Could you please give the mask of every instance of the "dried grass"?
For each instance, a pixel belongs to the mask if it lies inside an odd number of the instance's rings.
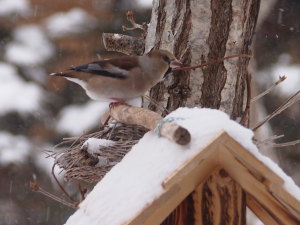
[[[90,183],[94,183],[100,181],[107,172],[115,165],[122,160],[122,159],[148,130],[142,126],[121,124],[120,122],[91,134],[83,135],[79,137],[64,138],[62,142],[56,146],[53,150],[47,151],[48,155],[55,159],[55,164],[65,171],[65,178],[67,181],[74,180],[84,181]],[[86,148],[82,147],[84,142],[90,138],[100,138],[115,141],[115,145],[107,147],[101,146],[95,156],[88,153]],[[104,165],[99,164],[99,157],[107,159]],[[57,149],[59,146],[62,150]]]

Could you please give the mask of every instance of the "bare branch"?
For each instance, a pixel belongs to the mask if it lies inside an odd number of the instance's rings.
[[[239,54],[235,55],[229,56],[219,59],[209,62],[194,66],[182,67],[173,69],[173,71],[189,70],[194,69],[201,68],[215,64],[232,58],[243,57],[247,58],[251,58],[253,57],[252,55],[244,54]]]
[[[268,138],[261,141],[260,140],[256,140],[255,143],[258,147],[259,149],[262,146],[270,146],[275,142],[273,141],[281,138],[285,136],[283,134],[281,135],[275,135],[268,137]]]
[[[41,193],[42,194],[60,203],[72,208],[77,209],[78,203],[70,203],[58,197],[43,189],[39,186],[37,182],[33,181],[30,182],[30,187],[32,191]]]
[[[300,100],[300,95],[299,97],[300,90],[293,95],[283,104],[273,112],[269,115],[262,121],[256,124],[252,129],[254,131],[256,130],[264,124],[270,120],[274,117],[278,115],[285,110],[294,104],[298,101]]]
[[[123,104],[113,104],[110,108],[110,113],[111,117],[119,122],[127,124],[133,124],[140,125],[152,130],[157,129],[159,135],[165,137],[174,142],[181,145],[185,145],[189,143],[191,138],[189,132],[184,128],[178,125],[174,121],[177,119],[172,120],[172,118],[163,119],[159,114],[149,110],[143,108],[135,107]]]
[[[269,93],[278,85],[284,81],[287,77],[285,76],[279,76],[279,79],[270,87],[265,91],[255,97],[251,99],[251,103],[255,102],[256,101]]]
[[[145,41],[143,38],[139,38],[121,34],[105,33],[102,34],[102,38],[104,45],[105,49],[108,51],[114,51],[123,53],[129,55],[142,55],[144,52],[145,45]]]
[[[273,143],[271,146],[275,148],[281,147],[285,147],[292,146],[298,144],[300,144],[300,139],[297,140],[283,143]]]
[[[123,25],[122,27],[123,31],[133,30],[138,29],[143,30],[145,34],[147,31],[147,25],[146,23],[140,24],[136,23],[133,15],[133,11],[128,11],[126,14],[127,20],[131,23],[132,27],[127,27]]]
[[[76,203],[76,201],[68,194],[64,188],[60,183],[57,178],[55,174],[54,169],[56,165],[56,163],[54,163],[54,165],[52,167],[52,172],[51,172],[53,177],[60,188],[63,192],[66,197],[70,199],[69,200],[73,202],[74,203]]]

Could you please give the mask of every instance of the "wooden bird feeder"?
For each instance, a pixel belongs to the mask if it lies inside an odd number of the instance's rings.
[[[225,132],[221,132],[217,137],[210,141],[210,143],[201,149],[189,160],[169,176],[165,178],[162,184],[163,192],[150,203],[139,209],[124,225],[141,225],[178,224],[213,225],[222,224],[227,225],[246,224],[245,216],[246,212],[246,205],[264,224],[271,225],[293,225],[300,224],[300,203],[284,186],[284,179],[272,170],[258,158],[238,143]],[[193,208],[192,213],[188,210],[181,210],[185,208]],[[187,223],[186,216],[190,217],[191,222]],[[108,195],[114,196],[115,192]]]
[[[176,212],[187,196],[192,193],[194,212],[193,224],[197,225],[216,224],[246,224],[245,217],[246,209],[241,205],[237,205],[245,200],[246,204],[263,223],[267,225],[292,225],[300,224],[300,202],[283,187],[284,183],[283,179],[271,170],[252,154],[224,132],[223,132],[188,162],[180,168],[162,183],[165,191],[162,195],[145,208],[129,222],[125,225],[159,225],[165,220],[164,224],[184,224],[178,218],[182,217],[180,210]],[[172,212],[177,214],[177,220],[169,223],[166,219]]]

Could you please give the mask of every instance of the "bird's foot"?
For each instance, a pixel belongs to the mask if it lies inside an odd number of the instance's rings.
[[[110,99],[114,101],[109,104],[109,108],[116,107],[114,106],[120,105],[124,105],[131,106],[123,100],[121,99],[116,98],[112,98]]]

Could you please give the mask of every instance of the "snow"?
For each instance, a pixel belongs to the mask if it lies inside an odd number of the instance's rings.
[[[39,86],[34,83],[25,81],[20,78],[15,67],[9,64],[3,63],[0,62],[0,72],[1,76],[0,77],[0,116],[8,112],[13,111],[26,112],[24,113],[32,112],[40,108],[40,103],[43,92]]]
[[[141,8],[151,8],[152,6],[152,4],[153,0],[137,0],[137,6]]]
[[[293,94],[299,90],[300,78],[300,66],[299,64],[293,65],[290,64],[291,60],[291,56],[286,54],[282,54],[279,58],[277,63],[276,63],[269,68],[265,70],[259,72],[257,78],[262,85],[270,86],[272,81],[272,83],[274,83],[280,78],[278,77],[284,75],[288,78],[278,86],[278,88],[274,91],[279,90],[280,94],[284,95],[285,96],[289,96]],[[270,78],[271,75],[271,80]]]
[[[23,25],[16,28],[13,33],[13,41],[6,45],[5,58],[8,61],[18,65],[24,66],[40,64],[44,63],[47,60],[54,54],[54,49],[51,43],[47,38],[43,30],[39,26],[33,25]]]
[[[264,225],[260,219],[258,219],[256,215],[248,208],[245,210],[247,210],[246,214],[247,218],[246,217],[247,224],[254,225]]]
[[[98,158],[99,161],[98,161],[97,165],[99,166],[103,166],[109,164],[109,160],[108,158],[103,156],[99,156],[99,152],[100,153],[102,148],[111,146],[115,144],[115,142],[110,140],[104,139],[92,138],[87,139],[82,146],[82,148],[86,148],[87,152],[93,156]]]
[[[91,101],[83,105],[74,105],[68,106],[62,109],[58,117],[58,121],[56,127],[57,130],[61,133],[67,133],[74,136],[81,135],[85,131],[87,131],[96,126],[100,126],[100,119],[101,115],[108,111],[108,102]]]
[[[115,144],[115,142],[110,140],[104,139],[92,138],[88,138],[90,139],[86,140],[82,146],[83,148],[87,148],[87,152],[92,155],[96,155],[94,154],[99,153],[99,149],[101,152],[101,148],[106,147],[107,147],[111,146]]]
[[[7,132],[0,132],[0,165],[2,166],[6,166],[10,164],[10,163],[14,163],[18,164],[21,163],[26,162],[27,158],[29,155],[32,147],[28,140],[22,136],[15,136]]]
[[[67,221],[67,225],[99,224],[104,225],[115,225],[124,224],[144,207],[152,202],[156,198],[163,193],[162,182],[196,154],[198,150],[204,147],[221,131],[225,131],[271,169],[285,180],[285,188],[300,200],[300,190],[288,176],[273,162],[268,158],[260,154],[258,150],[252,141],[253,133],[251,130],[245,128],[233,121],[224,113],[220,111],[211,109],[190,108],[180,108],[167,116],[177,119],[177,123],[188,129],[191,134],[192,139],[190,144],[186,146],[181,146],[171,142],[164,138],[160,138],[153,132],[148,132],[132,149],[123,159],[120,163],[115,166],[94,188],[94,189],[80,205],[80,207]]]
[[[30,12],[30,8],[28,0],[1,0],[0,3],[0,17],[7,17],[11,15],[18,14],[16,15],[26,16]]]
[[[120,39],[121,37],[121,35],[119,34],[114,34],[113,37],[115,39]]]
[[[96,19],[88,14],[87,12],[80,8],[74,8],[66,12],[64,12],[56,13],[45,20],[44,23],[48,32],[51,37],[56,38],[66,36],[70,34],[77,34],[84,33],[95,26],[96,24]]]

